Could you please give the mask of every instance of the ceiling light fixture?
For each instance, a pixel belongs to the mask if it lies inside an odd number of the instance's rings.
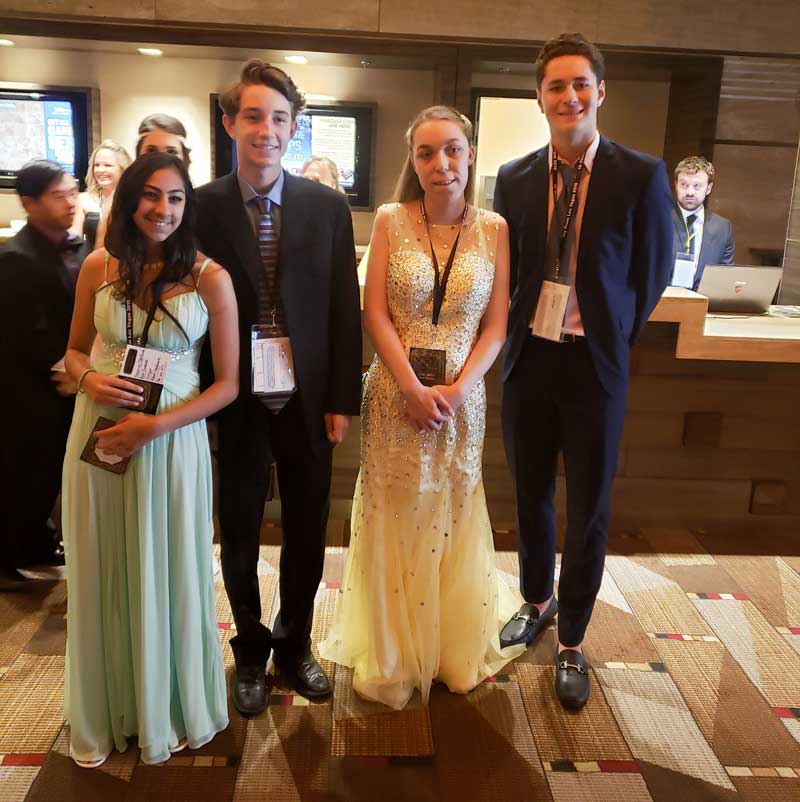
[[[138,48],[138,52],[143,55],[154,57],[158,57],[163,55],[163,51],[159,49],[155,48],[143,47]]]
[[[300,65],[304,65],[308,63],[307,58],[301,55],[285,55],[285,60],[290,63]]]
[[[0,46],[7,47],[11,47],[15,44],[12,40],[3,38],[4,39],[0,39]]]
[[[360,61],[360,63],[362,67],[366,67],[371,66],[372,62],[369,60],[364,59]]]

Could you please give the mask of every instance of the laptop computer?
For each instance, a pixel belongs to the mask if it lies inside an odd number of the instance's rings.
[[[710,265],[705,268],[697,291],[709,299],[708,312],[763,314],[768,312],[781,278],[782,268],[769,266]]]

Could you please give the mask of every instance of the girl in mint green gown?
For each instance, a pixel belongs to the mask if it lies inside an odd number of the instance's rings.
[[[137,160],[123,175],[116,193],[105,250],[96,251],[86,259],[79,278],[66,369],[80,386],[63,471],[64,538],[67,557],[68,629],[65,687],[65,715],[70,725],[70,755],[83,767],[99,766],[114,749],[124,751],[135,735],[144,763],[160,763],[185,746],[200,748],[228,725],[225,676],[215,612],[212,552],[212,476],[205,418],[234,398],[238,390],[238,337],[235,299],[228,273],[196,252],[194,241],[194,194],[184,165],[172,155],[151,153]],[[156,300],[156,313],[147,338],[147,347],[169,353],[170,362],[155,416],[130,411],[138,401],[137,384],[118,378],[128,338],[126,298],[130,301],[133,337],[142,335],[150,305]],[[98,437],[103,452],[112,459],[131,456],[126,471],[121,476],[81,460],[81,455],[99,416],[118,421]],[[212,333],[215,382],[200,393],[198,362],[203,339]]]

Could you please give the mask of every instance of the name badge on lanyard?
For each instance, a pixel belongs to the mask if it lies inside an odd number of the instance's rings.
[[[294,393],[296,386],[292,350],[289,337],[275,336],[273,327],[266,325],[256,324],[251,327],[251,348],[252,366],[251,385],[253,395],[282,395]]]
[[[562,331],[570,289],[568,272],[562,274],[561,263],[570,229],[574,221],[579,185],[585,162],[585,152],[579,159],[576,165],[576,174],[571,188],[563,187],[563,192],[569,191],[569,199],[566,214],[562,224],[558,244],[558,250],[552,275],[543,280],[533,321],[530,327],[535,336],[557,342],[562,341]],[[558,155],[555,148],[551,146],[552,155],[551,168],[551,176],[553,203],[553,211],[550,226],[557,225],[558,173]]]
[[[126,298],[126,323],[127,345],[119,377],[131,380],[143,388],[142,399],[134,409],[147,414],[156,414],[170,362],[169,354],[155,349],[147,348],[149,330],[154,318],[157,305],[154,301],[148,312],[148,316],[142,334],[138,337],[133,337],[133,316],[132,301]]]
[[[440,268],[430,233],[429,223],[423,198],[421,202],[421,211],[429,241],[434,272],[434,284],[432,318],[435,336],[451,270],[468,210],[466,200],[458,231],[447,260],[443,274],[440,274]],[[446,350],[420,347],[411,347],[409,353],[410,366],[421,383],[426,386],[444,385],[446,381],[446,369],[447,359]]]

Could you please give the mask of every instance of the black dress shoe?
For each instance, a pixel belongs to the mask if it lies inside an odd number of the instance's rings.
[[[283,676],[301,696],[312,699],[325,697],[331,694],[332,690],[328,677],[309,649],[301,658],[292,662],[284,662],[276,657],[274,662]]]
[[[233,676],[232,699],[234,706],[242,716],[256,716],[266,709],[268,702],[268,695],[266,681],[265,670],[264,666],[243,666],[237,668]]]
[[[581,652],[571,649],[565,649],[558,653],[556,664],[556,677],[555,682],[556,694],[562,706],[570,710],[578,710],[584,706],[589,698],[590,688],[589,675],[584,656]]]
[[[523,643],[528,646],[536,637],[554,618],[558,611],[558,605],[554,595],[546,609],[541,615],[533,603],[524,603],[519,610],[505,625],[499,634],[501,648]]]

